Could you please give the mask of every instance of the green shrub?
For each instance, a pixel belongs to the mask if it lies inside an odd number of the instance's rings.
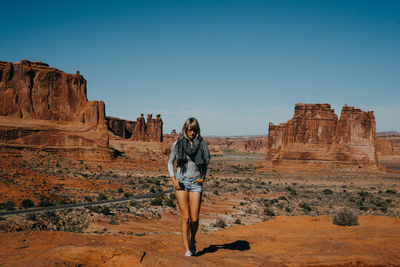
[[[214,225],[214,226],[219,228],[223,228],[227,227],[227,225],[224,219],[218,218],[215,224]]]
[[[129,202],[129,205],[134,207],[138,205],[138,201],[133,199]]]
[[[98,201],[100,201],[107,200],[107,196],[103,193],[100,193],[98,197]]]
[[[119,193],[123,193],[124,191],[122,187],[119,187],[117,191]]]
[[[311,208],[308,203],[303,202],[299,204],[299,207],[302,208],[304,212],[308,214],[312,209]]]
[[[385,191],[387,192],[386,193],[392,194],[396,194],[396,192],[398,191],[389,189]]]
[[[333,193],[333,191],[329,189],[325,189],[324,191],[323,189],[323,193],[326,195],[332,195]]]
[[[26,218],[27,220],[36,221],[37,218],[35,213],[30,213],[26,215]]]
[[[25,199],[21,202],[21,206],[24,208],[30,208],[35,206],[33,202],[29,199]]]
[[[112,214],[110,208],[106,206],[101,208],[101,213],[105,215],[111,215]]]
[[[240,218],[237,218],[234,223],[237,224],[241,224],[242,223]]]
[[[288,185],[285,189],[290,192],[291,197],[292,196],[296,196],[297,194],[297,192],[289,186]]]
[[[351,226],[358,225],[358,216],[357,212],[349,209],[344,208],[333,215],[332,220],[333,224],[341,226]]]
[[[38,206],[42,207],[46,207],[53,206],[53,205],[50,201],[48,197],[43,196],[39,197],[41,198],[39,204],[38,202]]]
[[[158,197],[156,198],[152,200],[151,199],[150,205],[155,206],[161,206],[163,205],[163,201],[161,197]]]
[[[165,205],[167,205],[169,207],[175,208],[176,206],[174,200],[170,198],[169,198],[165,201]]]
[[[114,225],[119,225],[119,222],[113,218],[109,220],[109,224]]]
[[[270,209],[267,207],[264,209],[264,214],[268,216],[275,216],[274,212]]]
[[[11,200],[5,203],[1,203],[0,208],[2,209],[11,210],[15,210],[16,205]]]

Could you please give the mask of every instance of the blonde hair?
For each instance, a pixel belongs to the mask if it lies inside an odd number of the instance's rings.
[[[196,137],[194,138],[201,139],[200,131],[200,127],[198,122],[196,118],[188,118],[184,124],[182,128],[182,133],[188,140],[189,138],[187,135],[187,130],[190,129],[194,130],[196,133]]]

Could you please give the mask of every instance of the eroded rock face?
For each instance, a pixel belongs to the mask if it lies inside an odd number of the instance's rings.
[[[394,132],[383,132],[385,133],[381,133],[377,134],[378,138],[377,139],[377,152],[379,156],[400,156],[400,133]]]
[[[372,111],[365,112],[350,106],[344,106],[339,120],[329,104],[306,104],[300,103],[295,105],[295,110],[293,118],[287,122],[279,125],[269,124],[269,130],[266,160],[271,163],[273,167],[292,167],[296,165],[312,164],[316,166],[327,165],[332,167],[343,166],[362,166],[376,168],[378,167],[378,163],[376,151],[376,126],[374,116]]]
[[[86,149],[101,148],[108,148],[108,137],[105,116],[105,106],[103,101],[88,101],[86,93],[86,81],[79,73],[73,74],[68,74],[41,62],[32,62],[24,60],[17,63],[0,62],[0,142],[9,145],[56,147],[66,151],[70,154],[79,155],[95,154],[99,151],[90,151]],[[103,149],[99,155],[99,159],[109,158],[109,156],[104,156]]]
[[[137,118],[137,121],[130,121],[113,117],[106,117],[108,129],[115,135],[119,136],[125,139],[128,139],[136,141],[146,141],[163,142],[163,123],[160,114],[157,114],[156,118],[152,118],[152,114],[147,114],[147,122],[142,113],[141,116]]]
[[[104,103],[97,101],[88,101],[86,93],[86,80],[78,73],[74,75],[65,73],[57,69],[49,67],[47,64],[40,62],[32,62],[23,60],[17,63],[5,62],[0,62],[0,116],[5,116],[13,118],[34,119],[86,123],[94,125],[105,123],[104,108]]]

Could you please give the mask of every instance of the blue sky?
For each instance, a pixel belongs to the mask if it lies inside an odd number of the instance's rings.
[[[394,130],[400,131],[400,67],[400,1],[370,1],[364,0],[328,1],[166,1],[3,1],[1,2],[2,18],[0,25],[0,60],[16,62],[22,59],[42,61],[71,74],[78,69],[88,82],[88,99],[105,101],[107,115],[133,120],[142,113],[161,113],[164,123],[164,131],[180,130],[186,118],[193,116],[199,119],[203,135],[232,135],[267,134],[268,122],[281,123],[292,118],[295,103],[330,103],[338,115],[344,104],[375,111],[378,131]]]

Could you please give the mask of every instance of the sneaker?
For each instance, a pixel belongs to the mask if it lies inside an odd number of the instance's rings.
[[[189,249],[187,252],[186,250],[185,256],[190,256],[188,257],[192,256],[192,253]]]
[[[196,241],[191,239],[190,240],[189,248],[193,256],[194,254],[195,256],[196,250]]]

